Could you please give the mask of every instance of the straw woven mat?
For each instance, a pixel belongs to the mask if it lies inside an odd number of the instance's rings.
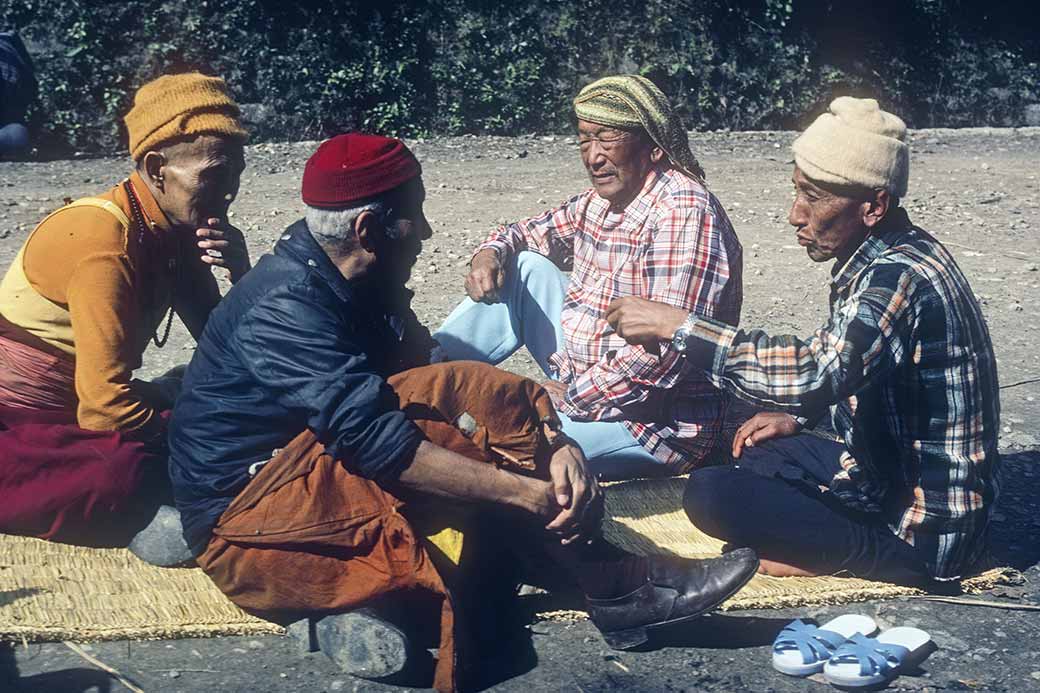
[[[606,490],[608,520],[604,522],[604,535],[614,544],[631,552],[643,554],[662,553],[694,558],[712,557],[720,554],[723,544],[693,527],[682,508],[682,498],[686,478],[670,478],[609,484]],[[917,589],[846,577],[782,578],[756,575],[739,593],[722,605],[721,610],[764,608],[785,608],[812,605],[832,605],[924,593]],[[961,586],[964,593],[980,592],[1015,578],[1013,569],[997,568],[963,580]]]
[[[0,534],[0,639],[19,641],[100,640],[272,634],[284,632],[279,626],[247,615],[229,602],[200,569],[162,569],[145,564],[125,549],[92,549]],[[671,553],[691,557],[719,555],[721,543],[694,530],[680,507],[684,478],[615,483],[607,491],[608,516],[604,533],[614,544],[638,553]],[[759,576],[721,608],[726,609],[789,607],[820,604],[834,604],[912,594],[915,590],[855,579],[833,578],[772,578]],[[999,583],[1002,571],[992,571],[964,582],[966,591],[978,591]],[[582,618],[582,612],[549,612],[538,615],[542,618]]]

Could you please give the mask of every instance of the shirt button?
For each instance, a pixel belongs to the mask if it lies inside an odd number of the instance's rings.
[[[310,267],[317,267],[317,262],[313,259],[309,259],[308,258],[307,263]]]

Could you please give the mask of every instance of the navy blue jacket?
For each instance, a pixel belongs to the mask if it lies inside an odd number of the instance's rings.
[[[270,459],[273,453],[307,428],[354,473],[377,481],[396,477],[411,461],[422,438],[421,432],[401,411],[386,378],[395,372],[427,363],[434,342],[409,308],[411,293],[402,288],[393,296],[346,281],[300,220],[288,228],[273,250],[236,284],[210,316],[187,372],[170,424],[170,474],[187,541],[196,555],[204,551],[218,518],[250,480],[249,466]]]
[[[37,84],[31,59],[19,35],[13,32],[0,32],[0,127],[12,123],[24,122],[26,110],[36,97],[37,91]]]

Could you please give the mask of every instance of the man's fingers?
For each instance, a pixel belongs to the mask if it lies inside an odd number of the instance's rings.
[[[758,430],[753,436],[753,442],[756,444],[770,440],[779,437],[780,433],[779,427],[774,423],[769,423]]]
[[[746,436],[743,440],[743,447],[754,447],[760,443],[767,441],[778,436],[778,428],[772,423],[761,426]]]
[[[488,272],[481,269],[477,269],[470,272],[467,276],[464,285],[466,291],[469,298],[475,302],[490,303],[494,303],[497,298],[497,290],[494,279]]]
[[[574,508],[569,508],[561,511],[550,523],[546,525],[545,529],[551,531],[557,531],[575,524],[576,518],[576,514]]]
[[[754,417],[740,426],[735,434],[732,446],[732,455],[735,459],[740,457],[749,437],[753,431],[757,429],[758,425]]]
[[[481,300],[488,302],[494,302],[497,295],[497,290],[490,278],[486,276],[481,277],[480,286]]]
[[[571,504],[571,499],[572,483],[569,473],[570,469],[569,465],[563,465],[556,474],[553,474],[553,481],[554,491],[557,503],[561,508],[568,508]]]
[[[480,298],[479,291],[474,283],[472,273],[464,279],[464,288],[468,297],[475,302],[479,302]]]
[[[581,475],[575,478],[572,474],[571,485],[573,491],[574,505],[578,510],[579,514],[583,517],[587,508],[590,497],[590,489],[585,479]]]

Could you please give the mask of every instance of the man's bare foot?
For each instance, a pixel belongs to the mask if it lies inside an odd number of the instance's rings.
[[[812,577],[820,575],[799,567],[777,561],[760,558],[758,572],[762,574],[774,577]]]

